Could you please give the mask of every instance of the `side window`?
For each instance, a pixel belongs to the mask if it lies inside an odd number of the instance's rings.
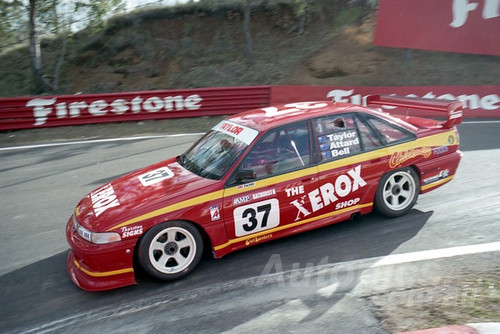
[[[250,169],[255,171],[257,178],[260,178],[289,171],[310,165],[311,161],[310,149],[309,130],[306,122],[294,124],[278,129],[272,130],[257,143],[244,159],[240,169]]]
[[[380,119],[373,117],[369,117],[368,120],[369,124],[378,131],[381,135],[382,139],[385,143],[383,144],[390,144],[404,141],[412,139],[412,137],[410,133],[398,127]]]
[[[380,140],[374,131],[362,120],[360,120],[357,116],[355,119],[356,123],[360,136],[362,147],[364,151],[369,151],[377,148],[382,146]]]
[[[339,158],[354,154],[361,152],[360,139],[352,115],[333,115],[314,120],[314,124],[316,137],[321,154],[320,161],[325,161]]]

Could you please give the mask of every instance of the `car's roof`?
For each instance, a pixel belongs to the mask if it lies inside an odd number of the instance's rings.
[[[374,109],[368,108],[353,104],[327,101],[314,101],[312,102],[300,102],[300,108],[295,107],[296,103],[276,105],[274,106],[252,110],[229,117],[228,120],[257,130],[260,132],[283,125],[294,123],[300,121],[324,116],[349,112],[363,112],[387,119],[389,121],[395,122],[407,128],[409,124],[400,120],[387,115],[384,113],[375,111]]]

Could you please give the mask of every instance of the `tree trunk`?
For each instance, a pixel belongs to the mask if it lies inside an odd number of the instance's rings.
[[[29,30],[30,42],[29,49],[36,91],[37,94],[45,93],[48,89],[48,88],[43,77],[43,73],[42,64],[40,44],[37,34],[35,23],[36,15],[36,0],[29,0]]]
[[[71,32],[68,31],[63,38],[62,43],[61,52],[58,59],[54,72],[54,78],[52,88],[53,93],[56,94],[59,88],[59,86],[60,70],[63,64],[64,59],[66,55],[67,44],[69,36],[67,35]]]
[[[253,63],[253,46],[251,34],[250,29],[251,5],[251,0],[246,0],[246,4],[244,10],[243,30],[246,43],[246,57],[247,61],[249,64]]]

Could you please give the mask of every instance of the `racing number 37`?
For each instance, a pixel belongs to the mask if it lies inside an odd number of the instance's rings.
[[[272,228],[279,225],[279,201],[275,198],[239,207],[234,210],[234,214],[235,230],[236,236],[243,236]]]

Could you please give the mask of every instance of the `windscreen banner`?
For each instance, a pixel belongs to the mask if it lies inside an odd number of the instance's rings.
[[[411,49],[420,49],[462,53],[468,53],[486,55],[500,55],[500,0],[379,0],[378,12],[374,44],[380,46]]]

